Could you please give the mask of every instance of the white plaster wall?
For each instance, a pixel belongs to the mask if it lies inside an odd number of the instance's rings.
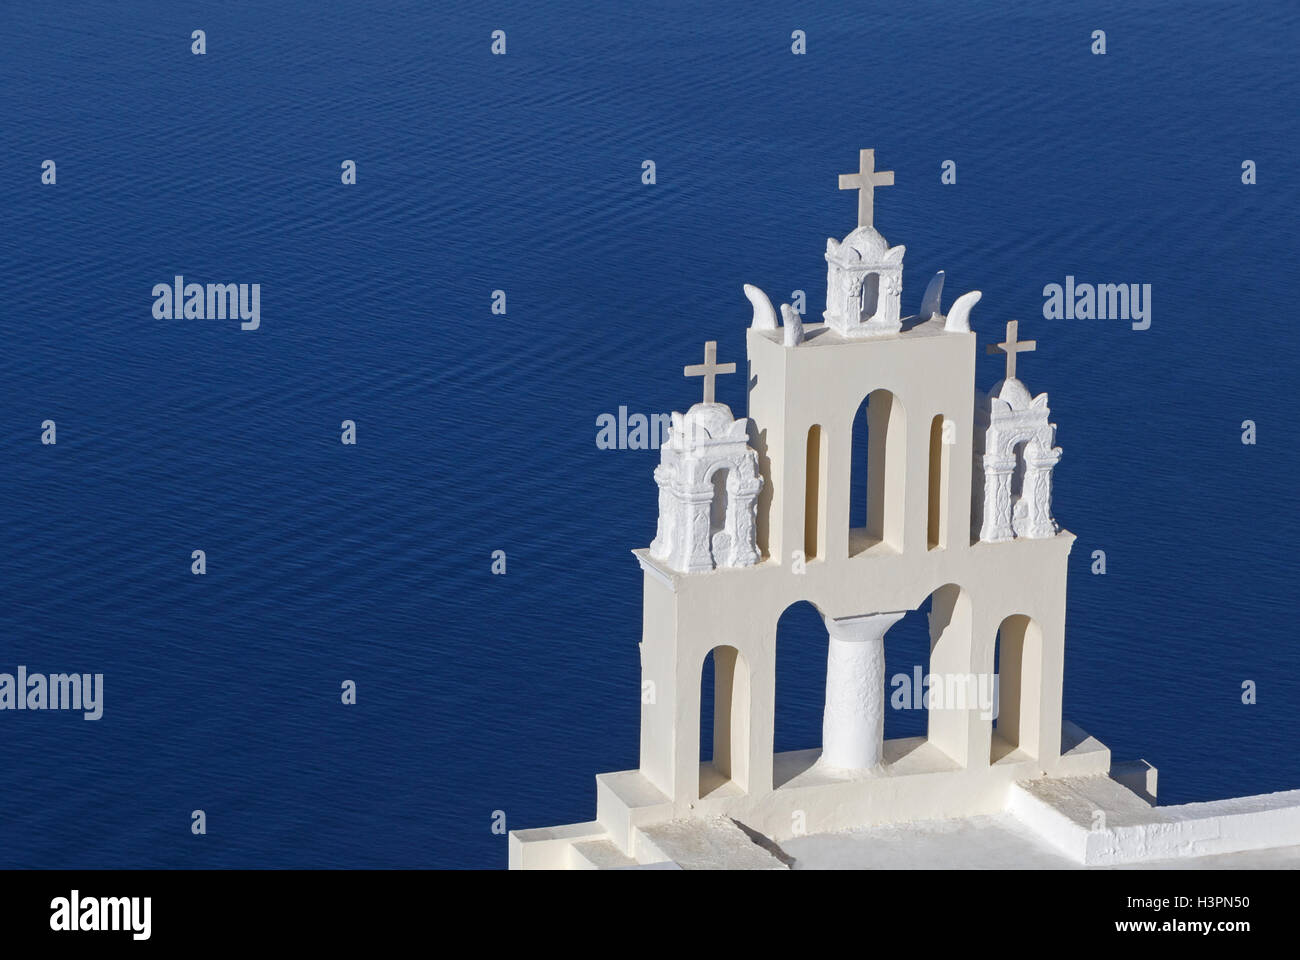
[[[1062,799],[1043,789],[1055,787],[1057,792],[1072,790],[1075,781],[1065,780],[1052,785],[1015,784],[1009,789],[1007,809],[1051,844],[1079,862],[1089,865],[1110,865],[1201,856],[1300,844],[1300,790],[1167,807],[1129,807],[1129,798],[1138,799],[1119,784],[1107,785],[1108,792],[1098,796],[1095,790],[1080,812],[1070,798]],[[1121,799],[1116,790],[1129,795]]]
[[[640,768],[647,778],[667,794],[672,792],[676,770],[674,722],[678,689],[675,681],[679,649],[676,643],[677,604],[669,582],[648,571],[644,576],[643,601],[643,638],[638,647],[642,671],[640,726]]]
[[[770,562],[752,568],[670,577],[672,614],[657,612],[678,627],[675,636],[661,625],[646,624],[644,650],[656,642],[674,645],[677,657],[642,655],[665,669],[670,661],[676,664],[669,685],[677,689],[665,700],[661,681],[657,706],[642,706],[643,718],[657,731],[676,727],[672,775],[664,780],[660,765],[652,779],[684,815],[698,796],[700,681],[704,655],[722,642],[736,647],[748,664],[751,708],[749,792],[760,795],[771,788],[774,733],[777,624],[783,611],[798,600],[809,600],[826,616],[845,617],[871,612],[915,609],[935,590],[947,584],[961,585],[970,604],[971,642],[954,636],[932,668],[964,673],[991,673],[996,629],[1006,616],[1025,613],[1040,626],[1042,637],[1040,667],[1026,672],[1023,690],[1036,719],[1032,740],[1023,745],[1049,773],[1059,759],[1066,564],[1074,537],[1066,532],[1050,539],[976,545],[897,556],[864,554],[838,563],[810,564],[804,575]],[[959,764],[989,765],[992,722],[973,710],[940,713],[941,732],[933,741]],[[662,596],[667,589],[656,574],[645,574],[645,593]],[[655,765],[663,758],[663,743],[655,743]],[[886,672],[891,669],[886,635]]]
[[[948,544],[968,542],[973,422],[975,334],[943,332],[942,324],[934,322],[895,337],[876,340],[845,340],[822,324],[806,326],[808,338],[800,347],[784,348],[776,332],[750,329],[748,335],[751,387],[749,415],[767,444],[758,452],[766,486],[759,503],[771,502],[772,513],[765,528],[760,524],[760,549],[787,566],[793,550],[802,550],[807,429],[819,423],[828,434],[827,558],[848,557],[848,521],[853,422],[862,400],[877,388],[890,391],[903,404],[907,430],[903,549],[908,552],[927,550],[929,429],[932,418],[940,413],[954,422],[954,444],[950,450]]]

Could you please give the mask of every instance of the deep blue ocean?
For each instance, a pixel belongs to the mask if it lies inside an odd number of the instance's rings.
[[[835,186],[866,146],[897,179],[876,194],[876,226],[905,246],[904,311],[913,313],[934,270],[947,270],[946,300],[978,287],[979,386],[999,380],[1003,361],[981,352],[1015,318],[1039,350],[1020,359],[1021,378],[1049,396],[1064,456],[1056,472],[1055,517],[1074,534],[1067,633],[1066,714],[1125,758],[1156,764],[1164,804],[1300,788],[1300,647],[1295,633],[1300,332],[1295,314],[1300,7],[1292,3],[545,3],[132,3],[3,4],[0,39],[0,671],[104,673],[104,714],[0,711],[0,867],[504,867],[494,810],[514,829],[592,819],[595,773],[637,766],[641,573],[629,552],[654,536],[657,450],[599,450],[595,420],[603,413],[685,410],[700,388],[680,375],[709,338],[743,370],[748,281],[780,301],[803,288],[811,315],[824,308],[825,240],[853,229],[855,199]],[[810,608],[792,608],[780,624],[777,750],[819,744],[826,634]],[[155,319],[151,288],[180,274],[192,281],[261,283],[261,329],[241,332],[237,320]],[[1150,329],[1119,320],[1043,320],[1044,285],[1078,281],[1152,284]],[[925,630],[918,614],[890,632],[888,667],[909,672]],[[744,377],[722,377],[718,398],[744,413]],[[921,732],[921,715],[890,713],[888,736]],[[494,29],[506,30],[507,55],[491,55]],[[357,423],[357,445],[339,443],[345,419]],[[340,183],[343,160],[357,162],[357,184]],[[1090,53],[1094,29],[1106,30],[1107,54]],[[56,185],[41,184],[43,160],[56,160]],[[357,683],[357,704],[341,704],[342,681]],[[192,30],[206,31],[206,54],[191,54]],[[806,31],[807,54],[791,54],[793,30]],[[942,161],[956,161],[957,183],[941,184]],[[206,575],[191,574],[193,550],[206,551]],[[56,421],[57,444],[40,443],[44,420]],[[195,809],[206,812],[207,835],[190,832]],[[1257,184],[1242,184],[1242,161],[1256,162]],[[492,314],[493,290],[506,291],[506,315]]]

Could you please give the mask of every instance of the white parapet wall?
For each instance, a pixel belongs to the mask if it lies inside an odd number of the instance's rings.
[[[684,814],[637,769],[597,776],[597,820],[564,826],[510,831],[508,860],[512,869],[579,869],[658,864],[666,855],[655,840],[655,827],[684,819],[713,820],[730,819],[778,844],[802,833],[826,833],[892,823],[960,818],[1002,812],[1012,788],[1019,782],[1044,775],[1040,765],[1016,752],[990,765],[963,769],[925,738],[885,740],[882,766],[872,771],[849,772],[821,766],[816,749],[778,754],[773,759],[778,788],[752,796],[725,788],[696,801]],[[1091,781],[1110,767],[1110,752],[1105,746],[1067,722],[1068,742],[1058,762],[1070,781]],[[1135,795],[1116,784],[1123,794],[1145,808]],[[730,858],[731,869],[743,867],[743,861]]]
[[[1107,777],[1084,777],[1016,783],[1009,789],[1007,809],[1060,851],[1088,867],[1178,859],[1294,845],[1300,845],[1300,790],[1165,807],[1151,807],[1129,789]]]

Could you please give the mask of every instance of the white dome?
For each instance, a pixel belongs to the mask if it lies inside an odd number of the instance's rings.
[[[685,416],[685,427],[691,431],[702,430],[708,438],[717,438],[724,436],[735,421],[733,413],[726,404],[716,403],[697,403],[690,408]]]

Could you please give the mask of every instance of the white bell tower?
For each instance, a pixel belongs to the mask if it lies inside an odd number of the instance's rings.
[[[859,173],[839,175],[839,188],[859,190],[858,227],[840,242],[828,238],[825,258],[827,265],[827,305],[823,316],[827,324],[844,338],[856,338],[895,334],[900,331],[903,246],[891,247],[873,225],[873,196],[875,187],[894,184],[893,171],[874,171],[874,150],[861,150]]]

